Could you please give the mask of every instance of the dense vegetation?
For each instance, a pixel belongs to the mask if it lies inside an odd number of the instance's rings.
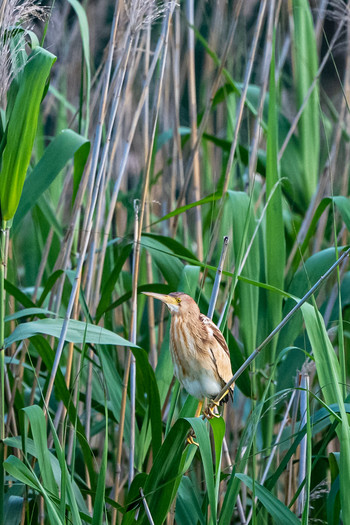
[[[0,7],[0,248],[0,463],[0,524],[167,523],[189,524],[272,523],[350,523],[350,432],[348,410],[350,283],[346,250],[350,226],[349,175],[350,12],[342,0],[309,2],[305,0],[207,2],[203,0],[164,1],[58,0],[44,8],[30,0],[2,0]],[[234,401],[210,422],[194,416],[197,404],[174,380],[170,352],[168,311],[139,293],[145,291],[168,293],[178,289],[193,296],[205,314],[209,306],[228,343],[234,373],[259,346],[256,357],[237,378]],[[191,428],[199,447],[185,442]],[[316,285],[313,293],[299,302]]]

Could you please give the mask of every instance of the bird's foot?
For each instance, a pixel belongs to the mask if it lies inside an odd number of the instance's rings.
[[[213,408],[209,405],[205,411],[203,413],[204,415],[208,420],[214,418],[214,417],[219,418],[221,417],[220,414],[215,413]],[[217,408],[219,405],[220,404],[213,401],[212,401],[211,404],[214,404]]]
[[[195,441],[195,437],[196,437],[194,432],[192,428],[189,432],[187,437],[186,440],[188,444],[193,445],[199,446],[199,444]]]

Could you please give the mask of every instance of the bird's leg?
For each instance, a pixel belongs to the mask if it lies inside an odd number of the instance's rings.
[[[192,428],[187,437],[187,443],[189,444],[193,444],[197,446],[198,446],[198,444],[195,440],[194,442],[195,436],[195,434]],[[195,417],[199,417],[202,409],[203,404],[203,400],[200,400],[198,404],[194,418]]]
[[[212,402],[217,405],[218,404],[220,403],[223,398],[225,398],[226,395],[230,393],[230,390],[231,388],[231,395],[233,398],[234,387],[235,389],[235,383],[233,383],[230,388],[230,389],[229,389],[225,391],[223,395],[219,398],[218,402],[216,404],[213,400]]]
[[[194,417],[199,417],[202,409],[203,404],[203,400],[199,401],[197,409]]]
[[[199,444],[193,439],[196,437],[194,432],[193,429],[191,429],[186,439],[187,443],[191,445],[191,444],[194,445],[199,446]]]

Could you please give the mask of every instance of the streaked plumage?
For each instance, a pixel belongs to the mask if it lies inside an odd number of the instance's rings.
[[[160,300],[166,304],[171,314],[171,326],[170,330],[171,342],[170,346],[172,358],[174,365],[174,373],[188,393],[200,400],[205,398],[214,399],[225,385],[232,377],[232,373],[229,350],[222,334],[215,324],[206,316],[201,314],[197,304],[190,296],[181,292],[174,292],[167,295],[152,293],[145,294]],[[226,402],[233,393],[233,386],[229,392],[220,402]]]

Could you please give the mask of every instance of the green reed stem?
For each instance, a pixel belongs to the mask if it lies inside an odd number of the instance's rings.
[[[7,261],[7,225],[6,221],[2,221],[0,233],[0,317],[0,525],[4,525],[4,484],[5,478],[3,464],[5,457],[4,443],[5,435],[5,330],[4,326],[5,312],[5,294],[4,287],[5,273]]]

